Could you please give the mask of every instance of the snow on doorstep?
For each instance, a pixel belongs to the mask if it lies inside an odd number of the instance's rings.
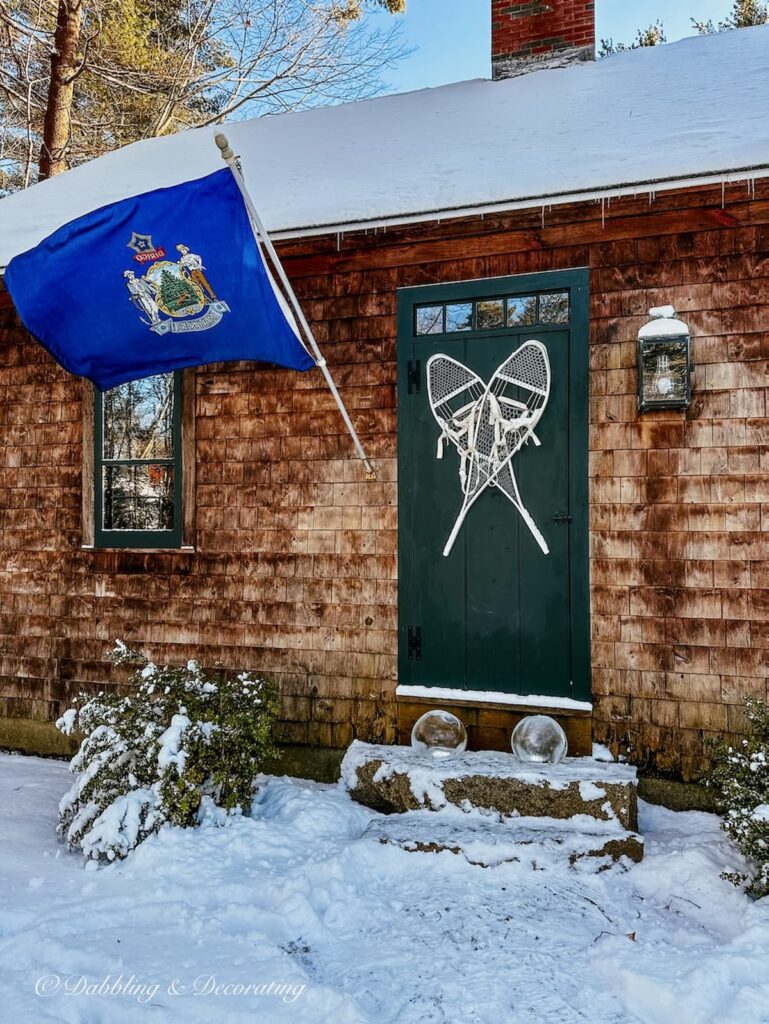
[[[590,757],[566,758],[557,765],[524,764],[511,754],[497,751],[468,751],[443,759],[432,759],[408,746],[387,746],[364,743],[356,740],[350,745],[342,763],[341,778],[344,787],[353,788],[357,785],[357,770],[364,765],[381,760],[381,766],[377,773],[379,779],[402,773],[431,786],[439,785],[445,780],[477,775],[491,776],[501,779],[513,779],[536,785],[548,785],[553,789],[563,789],[574,783],[598,786],[602,783],[635,786],[638,777],[635,767],[613,763],[597,762]]]
[[[193,829],[165,829],[121,863],[90,871],[55,838],[56,804],[71,780],[64,762],[0,755],[0,985],[3,1020],[24,1024],[51,1022],[114,1024],[322,1024],[670,1024],[766,1024],[769,1001],[769,899],[753,903],[718,875],[723,869],[740,871],[744,864],[711,815],[640,805],[646,859],[630,868],[588,874],[557,859],[479,868],[450,853],[419,856],[365,835],[380,816],[354,803],[340,788],[278,778],[265,778],[251,815]],[[108,994],[64,994],[62,985],[104,984]],[[227,994],[224,986],[262,985],[261,994]],[[36,995],[40,978],[59,988]],[[453,815],[468,829],[474,819],[457,811]],[[447,812],[434,812],[448,830],[453,820]]]
[[[610,749],[605,745],[593,742],[592,747],[592,756],[594,760],[602,762],[612,762],[615,760]]]
[[[414,685],[397,685],[396,696],[405,697],[427,698],[436,701],[455,701],[465,703],[484,702],[521,707],[592,711],[592,703],[562,697],[533,695],[508,694],[495,691],[468,690]]]
[[[734,171],[769,165],[769,121],[766,116],[766,83],[769,76],[769,26],[681,41],[497,82],[478,80],[350,104],[233,123],[225,127],[234,149],[242,155],[246,179],[269,231],[300,234],[506,204],[552,202],[559,196],[711,175],[727,177]],[[206,174],[222,166],[211,127],[138,143],[0,201],[0,267],[70,219],[118,199]]]
[[[580,781],[579,785],[580,795],[583,801],[592,801],[606,796],[605,790],[601,788],[591,781]]]
[[[630,840],[636,847],[635,856],[638,860],[643,847],[643,838],[636,834],[618,831],[615,823],[584,816],[577,823],[572,819],[566,825],[562,819],[521,817],[499,821],[496,815],[439,814],[423,811],[410,811],[405,813],[379,816],[369,825],[365,835],[413,852],[450,852],[463,855],[470,863],[485,866],[492,866],[515,860],[539,865],[548,860],[572,864],[581,857],[591,857],[586,866],[594,870],[605,870],[611,844]],[[624,854],[618,850],[616,860]]]

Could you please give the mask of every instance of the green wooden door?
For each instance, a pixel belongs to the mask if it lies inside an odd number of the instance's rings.
[[[574,271],[402,290],[399,299],[399,683],[405,684],[589,699],[589,613],[587,539],[587,271]],[[458,360],[487,382],[500,364],[527,339],[545,344],[551,368],[551,396],[535,432],[541,446],[530,443],[512,458],[521,496],[551,550],[545,556],[513,504],[498,488],[487,488],[470,510],[449,556],[441,554],[462,503],[458,452],[451,446],[437,459],[439,428],[428,405],[426,361],[437,352]]]

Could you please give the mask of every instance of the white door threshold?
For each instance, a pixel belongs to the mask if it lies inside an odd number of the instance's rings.
[[[513,706],[517,708],[548,709],[587,713],[591,713],[593,708],[592,703],[563,697],[551,696],[511,694],[494,691],[469,690],[415,685],[398,685],[396,689],[396,698],[411,698],[460,703],[489,703],[499,705]]]

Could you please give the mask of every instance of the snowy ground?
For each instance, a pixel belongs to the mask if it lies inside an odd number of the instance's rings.
[[[460,855],[409,853],[362,836],[374,814],[355,805],[337,788],[278,778],[266,779],[251,818],[234,819],[224,827],[168,831],[150,840],[125,863],[91,871],[58,844],[53,831],[56,806],[70,779],[64,763],[0,754],[0,1017],[14,1024],[160,1022],[350,1024],[628,1024],[766,1024],[769,1020],[769,899],[753,904],[718,875],[739,862],[709,815],[641,807],[648,854],[641,865],[594,875],[557,865],[504,864],[490,869],[469,865]],[[271,985],[273,994],[241,995],[228,986]]]

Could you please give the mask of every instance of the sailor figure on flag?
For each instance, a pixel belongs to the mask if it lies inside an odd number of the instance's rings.
[[[118,201],[65,224],[32,249],[15,257],[6,269],[5,284],[26,327],[67,371],[88,378],[102,391],[129,381],[213,362],[256,359],[303,372],[317,366],[324,376],[369,476],[374,474],[310,327],[247,190],[236,158],[223,134],[215,137],[227,167],[204,177]],[[283,289],[275,283],[266,260],[265,251]],[[179,260],[166,256],[175,249]]]

